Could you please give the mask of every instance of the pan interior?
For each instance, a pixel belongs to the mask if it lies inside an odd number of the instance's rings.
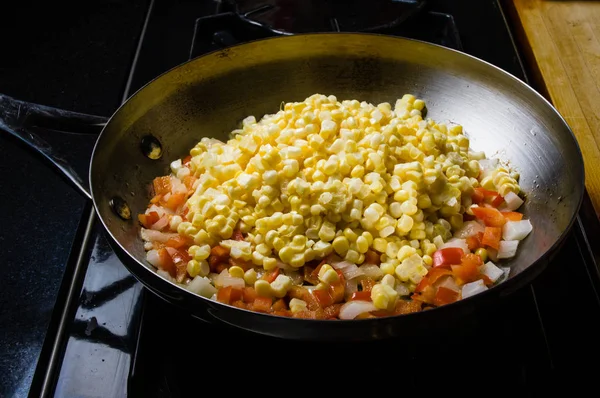
[[[560,116],[537,94],[520,81],[488,64],[452,50],[416,41],[379,35],[335,33],[301,35],[258,41],[231,48],[192,60],[164,74],[140,90],[117,111],[103,132],[95,149],[90,176],[94,200],[101,219],[116,241],[141,264],[146,264],[136,216],[145,210],[149,199],[149,188],[154,177],[168,173],[170,161],[187,155],[197,141],[206,136],[224,139],[249,114],[258,118],[267,113],[275,113],[282,102],[301,101],[314,93],[333,94],[338,98],[393,103],[405,93],[413,94],[427,102],[427,116],[439,121],[462,124],[474,150],[484,150],[488,157],[497,157],[510,164],[521,174],[520,185],[528,197],[523,211],[535,229],[522,243],[516,257],[510,261],[512,277],[530,266],[551,248],[569,226],[578,208],[583,192],[583,168],[580,151],[572,134]],[[163,149],[162,158],[150,160],[140,149],[140,141],[149,134],[157,138]],[[109,203],[114,196],[125,198],[134,216],[128,221],[122,220],[111,211]]]

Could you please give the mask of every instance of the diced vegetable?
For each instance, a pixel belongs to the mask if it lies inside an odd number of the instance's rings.
[[[484,207],[471,207],[472,212],[476,217],[484,222],[486,226],[495,227],[502,227],[506,222],[505,218],[500,211],[494,208]]]
[[[507,241],[514,240],[522,240],[532,231],[533,227],[529,220],[522,220],[520,221],[509,221],[503,226],[502,231],[502,238]]]
[[[476,236],[479,232],[483,233],[485,227],[480,223],[476,221],[466,221],[463,225],[454,235],[455,238],[466,239],[466,238]]]
[[[461,295],[463,299],[470,297],[474,295],[482,292],[488,289],[483,280],[477,280],[466,284],[462,286]]]
[[[519,242],[518,240],[504,240],[500,242],[498,250],[497,259],[510,258],[515,256],[516,254]]]
[[[192,292],[204,297],[210,298],[213,294],[217,293],[217,289],[212,285],[210,279],[205,277],[197,276],[187,285],[187,289]]]
[[[485,227],[485,229],[481,242],[483,245],[491,247],[495,249],[499,248],[500,241],[502,237],[502,228],[498,227]]]
[[[448,247],[438,250],[433,253],[433,267],[441,267],[460,264],[462,257],[464,254],[464,250],[459,247]]]
[[[452,238],[442,245],[441,249],[448,248],[460,248],[465,252],[463,253],[468,253],[470,252],[469,247],[466,241],[466,239],[462,239]]]
[[[514,211],[521,207],[521,206],[524,202],[518,195],[513,192],[508,192],[504,197],[505,205],[503,209],[503,210],[508,211]]]
[[[488,277],[492,282],[496,282],[504,273],[504,271],[496,266],[493,262],[489,261],[480,267],[480,272]]]
[[[346,303],[342,305],[340,309],[339,314],[340,319],[348,320],[356,318],[358,315],[369,312],[377,310],[377,309],[371,301],[367,301],[355,300]]]

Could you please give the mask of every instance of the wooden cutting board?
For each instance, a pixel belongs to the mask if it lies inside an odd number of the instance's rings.
[[[524,51],[527,63],[532,71],[532,79],[537,89],[551,101],[570,126],[576,136],[584,157],[587,189],[595,208],[596,214],[600,214],[600,1],[509,0],[505,2],[509,16],[515,26],[516,40]]]

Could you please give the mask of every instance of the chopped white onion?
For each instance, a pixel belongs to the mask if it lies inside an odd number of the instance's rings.
[[[349,320],[356,318],[360,314],[377,310],[373,303],[369,301],[355,300],[346,303],[342,305],[340,309],[339,316],[340,319]]]
[[[359,268],[356,264],[351,263],[347,261],[343,261],[339,262],[332,261],[330,265],[334,268],[340,270],[343,274],[346,280],[354,279],[354,278],[365,275]]]
[[[490,175],[497,167],[499,163],[498,159],[483,159],[478,161],[481,168],[481,173],[479,178],[482,179]]]
[[[460,289],[459,287],[456,283],[454,278],[450,275],[445,275],[447,276],[443,276],[436,281],[434,285],[435,288],[444,287],[450,289],[457,292],[461,290]]]
[[[210,279],[205,277],[197,276],[185,287],[190,291],[204,297],[210,298],[214,294],[218,291],[211,283]]]
[[[519,242],[518,240],[502,240],[499,244],[498,254],[497,255],[497,259],[510,258],[515,256],[516,254]]]
[[[146,210],[146,214],[148,214],[152,212],[156,212],[158,214],[159,218],[166,214],[168,214],[168,209],[163,208],[158,206],[154,204],[153,204]]]
[[[480,272],[488,277],[492,282],[496,282],[504,273],[504,271],[496,266],[493,262],[489,261],[480,267]]]
[[[175,281],[173,277],[171,277],[171,276],[167,271],[158,269],[157,272],[158,275],[167,280],[173,282]]]
[[[231,277],[228,270],[223,270],[217,277],[214,282],[216,286],[220,288],[230,286],[237,288],[241,288],[240,289],[245,287],[245,282],[243,278]]]
[[[530,220],[521,220],[519,221],[508,221],[504,224],[502,232],[502,238],[507,241],[516,240],[522,240],[531,232],[533,228]]]
[[[180,159],[178,159],[170,163],[170,167],[172,172],[176,174],[178,170],[182,167],[182,160]]]
[[[381,279],[379,278],[383,277],[384,273],[380,268],[378,265],[372,264],[366,264],[361,265],[359,268],[363,273],[366,277],[376,280]]]
[[[473,282],[465,284],[462,287],[462,298],[464,299],[484,291],[488,289],[485,285],[483,280],[478,280]]]
[[[502,210],[509,211],[514,211],[518,209],[524,202],[518,195],[513,192],[508,192],[504,197],[504,205],[502,206]]]
[[[171,181],[171,191],[173,194],[180,193],[187,193],[188,191],[187,187],[177,178],[172,178]]]
[[[477,235],[480,232],[484,233],[485,227],[477,221],[466,221],[463,225],[459,230],[455,232],[454,237],[457,238],[462,239]]]
[[[167,233],[156,231],[151,229],[141,228],[141,238],[146,241],[155,242],[165,243],[170,239],[179,235],[176,233]]]
[[[169,219],[167,215],[163,215],[160,219],[153,224],[150,228],[153,230],[159,231],[166,227],[169,223]]]
[[[443,244],[441,248],[446,248],[453,247],[462,248],[465,253],[470,253],[466,239],[451,238],[450,240]]]
[[[160,257],[157,250],[151,250],[146,253],[146,260],[153,266],[158,268],[160,264]]]

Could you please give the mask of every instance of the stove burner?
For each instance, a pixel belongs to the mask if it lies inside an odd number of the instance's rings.
[[[352,1],[336,0],[226,0],[229,6],[242,17],[281,33],[298,33],[340,31],[368,32],[399,25],[421,11],[425,4],[426,0],[356,0]]]

